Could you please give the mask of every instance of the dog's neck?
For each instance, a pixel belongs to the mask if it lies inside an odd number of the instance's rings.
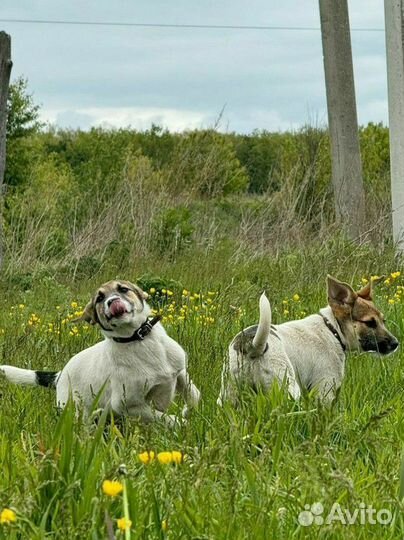
[[[338,321],[333,313],[332,309],[329,305],[324,308],[320,308],[320,314],[323,318],[327,327],[329,327],[330,332],[333,333],[336,338],[339,342],[344,352],[346,352],[347,347],[347,343],[345,337],[343,333],[340,325]]]

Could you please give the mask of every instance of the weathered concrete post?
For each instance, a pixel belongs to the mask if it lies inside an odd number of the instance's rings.
[[[349,21],[347,0],[319,0],[327,101],[329,129],[331,143],[332,165],[332,179],[336,216],[349,237],[354,239],[358,238],[365,228],[365,201],[362,174],[355,95]]]
[[[3,261],[2,206],[2,196],[1,198],[4,177],[6,158],[6,139],[7,117],[7,101],[10,77],[12,65],[11,56],[11,39],[9,35],[4,32],[0,32],[0,268]]]
[[[399,252],[404,253],[404,27],[404,11],[403,0],[385,0],[385,15],[386,37],[388,92],[389,123],[390,155],[391,187],[392,207],[393,237]]]

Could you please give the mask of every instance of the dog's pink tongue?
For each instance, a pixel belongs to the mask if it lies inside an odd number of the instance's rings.
[[[125,313],[126,309],[124,303],[119,299],[115,299],[117,300],[114,300],[110,307],[110,312],[113,317],[119,316]]]

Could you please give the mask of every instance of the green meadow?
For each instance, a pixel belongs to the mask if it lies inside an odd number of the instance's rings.
[[[259,294],[265,289],[271,302],[274,324],[315,313],[326,304],[326,274],[331,274],[358,289],[373,275],[387,276],[375,291],[375,304],[384,312],[388,327],[402,343],[404,336],[404,268],[392,245],[386,129],[379,125],[361,128],[369,229],[360,241],[348,241],[335,221],[329,182],[328,134],[320,128],[305,128],[295,133],[259,133],[245,136],[204,131],[173,135],[155,127],[148,132],[92,130],[88,133],[45,129],[35,123],[35,109],[32,118],[27,124],[16,115],[8,133],[9,155],[4,202],[4,259],[1,278],[0,347],[1,363],[36,369],[60,370],[72,355],[102,339],[97,329],[72,322],[100,284],[115,277],[135,281],[150,294],[150,305],[163,315],[164,328],[187,350],[190,374],[202,393],[201,405],[186,422],[174,429],[159,423],[144,426],[129,418],[115,419],[94,409],[94,422],[83,421],[70,405],[58,412],[52,389],[19,387],[0,380],[0,539],[183,539],[218,540],[314,538],[395,539],[404,538],[404,465],[403,348],[385,358],[362,354],[348,355],[343,386],[334,406],[324,408],[311,392],[295,403],[277,386],[268,395],[247,393],[238,409],[216,407],[221,371],[229,341],[243,327],[257,322]],[[170,412],[181,411],[179,399]],[[24,97],[24,87],[14,90]]]

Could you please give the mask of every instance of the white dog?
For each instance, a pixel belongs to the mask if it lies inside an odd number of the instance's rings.
[[[228,354],[228,363],[223,366],[221,391],[217,401],[220,406],[226,401],[236,403],[240,388],[246,385],[255,389],[269,390],[272,384],[277,381],[280,386],[285,382],[289,394],[295,399],[300,398],[300,389],[295,377],[294,369],[286,353],[280,337],[271,325],[271,311],[270,304],[266,296],[262,294],[259,302],[260,312],[259,326],[251,326],[238,333],[230,344]]]
[[[71,395],[77,404],[82,405],[86,414],[91,411],[95,396],[99,396],[98,407],[109,409],[118,415],[128,415],[136,417],[146,423],[162,417],[169,423],[175,422],[175,417],[164,414],[174,399],[176,390],[181,393],[186,403],[183,413],[186,417],[188,407],[193,407],[198,404],[200,393],[188,376],[186,364],[186,354],[180,345],[167,335],[157,316],[150,320],[151,310],[146,301],[148,295],[137,286],[127,281],[110,281],[100,287],[85,309],[81,319],[92,324],[98,324],[106,339],[82,351],[73,357],[60,372],[41,372],[4,365],[0,367],[5,377],[13,383],[33,385],[55,386],[58,406],[63,407]]]
[[[365,287],[356,292],[348,285],[328,275],[327,282],[328,306],[321,309],[319,313],[311,315],[302,319],[288,322],[275,326],[275,330],[280,337],[302,388],[309,390],[316,388],[320,399],[326,402],[332,402],[344,378],[346,354],[352,351],[375,353],[385,356],[393,352],[399,347],[399,342],[386,328],[383,314],[379,311],[373,302],[373,287],[385,278],[372,279]]]
[[[267,389],[276,378],[280,382],[286,373],[289,393],[297,399],[300,394],[296,381],[297,380],[301,388],[309,391],[315,388],[320,399],[329,403],[335,398],[344,378],[346,354],[351,351],[374,353],[385,356],[390,354],[398,348],[399,342],[386,328],[383,314],[379,311],[373,302],[373,286],[378,284],[383,278],[372,279],[365,287],[356,292],[347,284],[328,275],[327,280],[328,306],[321,309],[319,313],[271,327],[271,313],[269,303],[264,294],[260,300],[260,322],[258,326],[249,327],[234,338],[229,349],[229,369],[224,368],[222,375],[222,389],[218,400],[219,404],[228,399],[234,400],[236,387],[242,382]],[[230,382],[225,375],[229,371]]]

